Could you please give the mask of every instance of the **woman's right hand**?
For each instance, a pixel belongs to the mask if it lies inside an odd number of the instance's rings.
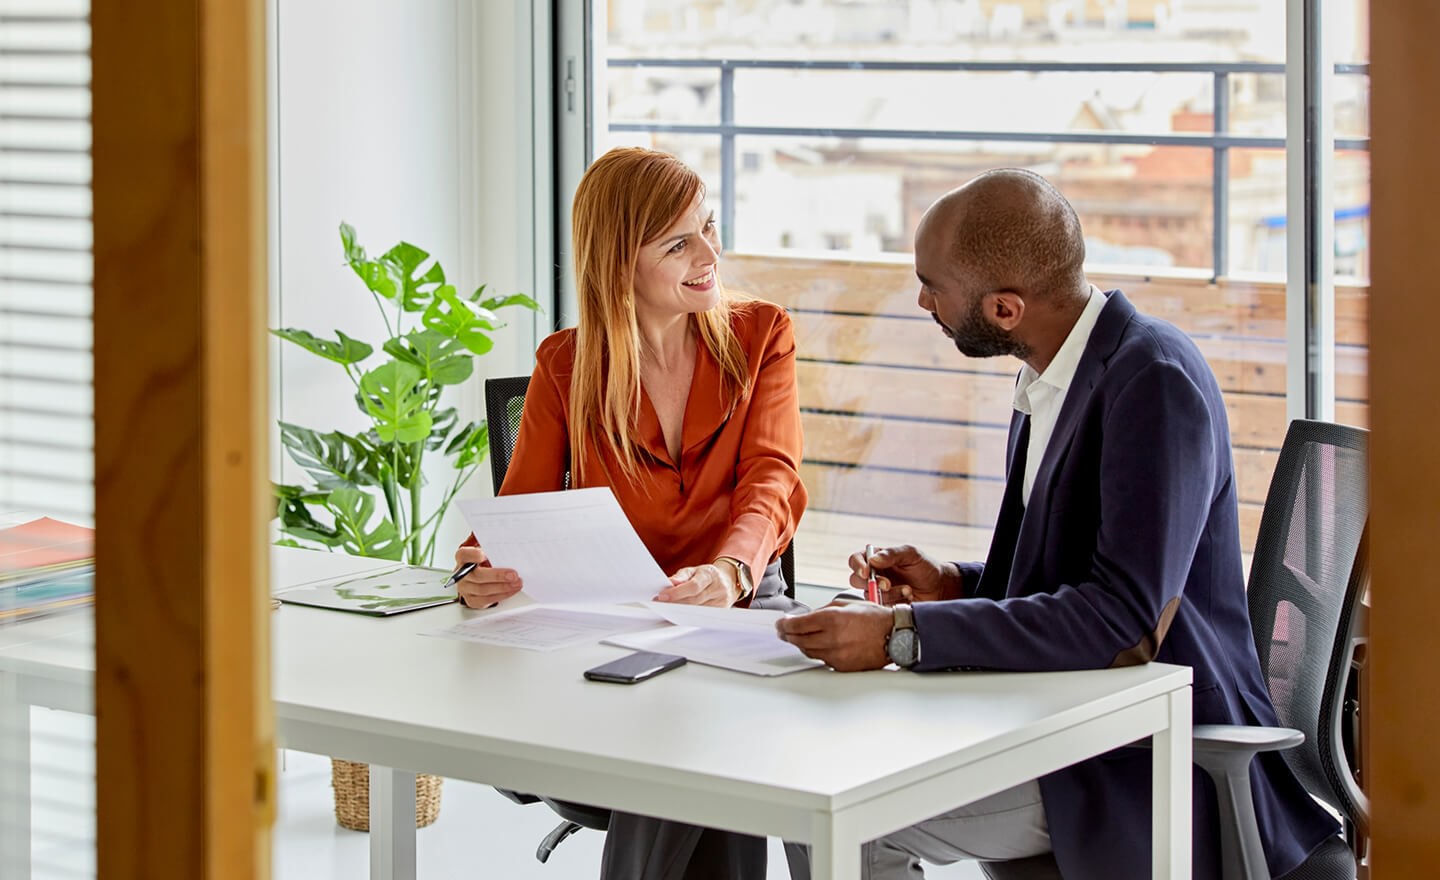
[[[469,563],[477,563],[476,567],[457,584],[457,593],[466,606],[472,608],[486,608],[519,592],[523,585],[518,572],[513,569],[492,567],[490,562],[478,544],[467,543],[458,548],[455,555],[456,567]]]
[[[851,572],[850,586],[864,592],[870,567],[874,570],[882,604],[889,605],[955,598],[960,595],[959,574],[952,565],[938,561],[910,544],[877,550],[870,558],[868,566],[863,551],[852,554],[848,561]]]

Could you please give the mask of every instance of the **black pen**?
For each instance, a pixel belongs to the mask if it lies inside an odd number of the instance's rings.
[[[462,565],[452,574],[442,586],[442,589],[450,588],[467,576],[477,567],[478,563],[470,562]]]

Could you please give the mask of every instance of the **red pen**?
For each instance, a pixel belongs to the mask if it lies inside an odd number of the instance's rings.
[[[874,544],[866,544],[864,553],[867,570],[867,581],[865,591],[865,599],[870,602],[880,604],[879,592],[875,574],[870,561],[875,552]]]

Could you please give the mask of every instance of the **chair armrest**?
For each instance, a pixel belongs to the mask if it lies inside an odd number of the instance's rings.
[[[1304,742],[1304,733],[1291,728],[1232,725],[1196,725],[1192,734],[1193,762],[1207,773],[1215,785],[1220,817],[1222,872],[1224,877],[1257,880],[1269,877],[1253,803],[1249,771],[1250,766],[1257,753],[1291,748]]]
[[[1192,750],[1197,756],[1201,754],[1219,754],[1235,752],[1243,752],[1252,755],[1262,752],[1290,749],[1304,743],[1304,732],[1291,728],[1242,725],[1195,725],[1192,730]],[[1122,748],[1150,749],[1152,745],[1148,739],[1138,741]]]
[[[1195,753],[1246,752],[1252,755],[1261,752],[1290,749],[1303,743],[1305,738],[1303,732],[1292,728],[1239,725],[1198,725],[1193,728],[1192,747]]]

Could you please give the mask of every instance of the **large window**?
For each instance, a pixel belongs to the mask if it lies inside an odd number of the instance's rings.
[[[1123,290],[1144,310],[1173,321],[1195,337],[1219,376],[1229,404],[1247,544],[1251,542],[1287,419],[1287,375],[1296,369],[1287,323],[1288,207],[1286,5],[1275,0],[1157,3],[805,0],[611,0],[599,9],[591,74],[604,122],[594,134],[594,154],[622,143],[670,150],[705,174],[728,247],[725,283],[788,306],[799,330],[801,396],[806,430],[804,477],[813,498],[797,543],[801,581],[838,584],[846,555],[868,540],[921,542],[961,559],[983,556],[1002,488],[1004,438],[1016,361],[962,359],[917,306],[909,249],[918,216],[934,198],[989,167],[1023,166],[1045,174],[1073,201],[1085,226],[1092,279]],[[1334,209],[1335,332],[1336,419],[1364,424],[1364,275],[1368,262],[1368,154],[1363,0],[1332,8],[1334,156],[1327,174]]]

